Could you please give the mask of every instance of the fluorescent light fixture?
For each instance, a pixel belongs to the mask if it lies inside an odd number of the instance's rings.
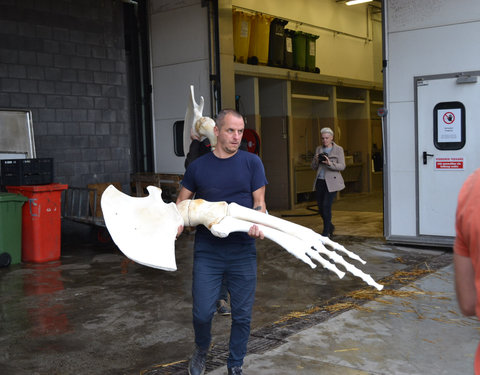
[[[349,0],[351,1],[346,1],[346,5],[348,6],[355,5],[363,3],[371,2],[373,0]]]

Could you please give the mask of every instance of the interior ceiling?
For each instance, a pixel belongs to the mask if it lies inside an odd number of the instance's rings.
[[[359,4],[360,5],[370,5],[376,7],[381,8],[382,2],[382,0],[373,0],[373,1],[365,3]],[[345,3],[349,0],[336,0],[337,3]]]

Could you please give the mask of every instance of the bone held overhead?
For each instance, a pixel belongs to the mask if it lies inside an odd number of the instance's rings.
[[[186,114],[185,113],[184,122],[183,143],[185,154],[186,155],[193,138],[202,141],[206,138],[209,138],[211,149],[214,150],[217,142],[217,138],[214,132],[215,122],[213,119],[202,115],[204,104],[204,100],[203,96],[200,96],[199,104],[196,102],[194,94],[194,87],[190,86],[189,98],[188,98]]]
[[[200,100],[198,104],[195,100],[194,91],[194,86],[192,85],[190,86],[189,97],[187,103],[187,107],[184,119],[184,138],[183,143],[185,154],[185,156],[191,142],[192,141],[191,136],[194,134],[195,130],[194,128],[197,122],[202,116],[203,109],[204,105],[204,100],[203,96],[200,96]]]
[[[213,150],[215,149],[217,141],[217,137],[216,137],[214,132],[215,122],[214,120],[208,117],[202,117],[196,121],[195,125],[192,129],[192,135],[202,140],[206,137],[209,139],[211,148]]]

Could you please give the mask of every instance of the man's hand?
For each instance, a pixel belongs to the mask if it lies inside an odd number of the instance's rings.
[[[192,129],[190,136],[190,137],[192,141],[195,140],[199,141],[200,143],[201,138],[200,140],[200,136],[194,133],[193,128]]]
[[[176,238],[178,238],[181,234],[183,231],[184,227],[185,226],[181,225],[177,228],[177,234]]]
[[[252,225],[252,227],[250,228],[248,233],[250,237],[257,239],[264,239],[264,235],[263,233],[257,225]]]

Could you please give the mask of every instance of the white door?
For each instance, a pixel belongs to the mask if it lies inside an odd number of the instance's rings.
[[[151,0],[150,25],[150,43],[153,90],[154,144],[155,160],[155,172],[179,174],[183,174],[185,170],[184,165],[185,158],[175,153],[174,144],[183,144],[183,140],[175,140],[174,123],[184,119],[190,91],[190,85],[194,86],[195,100],[199,103],[200,95],[204,97],[205,103],[203,109],[203,116],[212,117],[210,69],[208,10],[200,0],[178,1]]]
[[[480,83],[478,78],[479,72],[473,75],[432,76],[415,80],[417,93],[417,128],[418,156],[417,160],[418,180],[418,235],[447,236],[455,236],[455,212],[458,193],[463,183],[470,173],[480,166]]]

